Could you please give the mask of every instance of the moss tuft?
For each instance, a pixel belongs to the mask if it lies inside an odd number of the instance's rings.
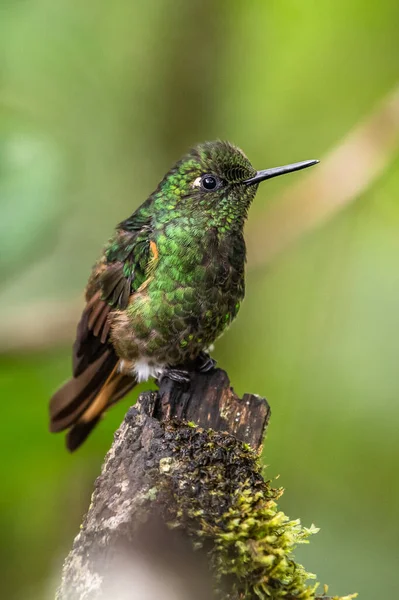
[[[317,585],[309,581],[315,578],[293,559],[293,551],[297,545],[308,541],[309,536],[317,531],[316,527],[304,528],[298,520],[292,521],[282,512],[278,510],[277,501],[282,493],[282,489],[275,489],[263,478],[259,457],[249,446],[240,442],[230,435],[212,430],[207,431],[177,422],[170,422],[164,425],[168,452],[172,460],[167,470],[160,464],[160,488],[162,492],[157,499],[160,507],[167,507],[164,517],[171,528],[182,529],[190,536],[194,549],[202,548],[206,552],[214,577],[217,596],[224,600],[311,600],[316,598]],[[172,497],[172,501],[165,501],[165,494]]]
[[[276,501],[267,498],[262,491],[253,492],[248,484],[244,484],[238,488],[232,499],[232,506],[223,516],[215,533],[215,548],[213,554],[213,565],[218,580],[222,582],[224,578],[233,578],[232,591],[224,598],[254,598],[265,599],[296,598],[305,600],[314,598],[317,585],[309,585],[308,580],[315,577],[292,559],[292,552],[298,544],[307,542],[309,536],[317,531],[313,526],[309,529],[302,527],[298,520],[292,521],[282,512],[278,510]]]

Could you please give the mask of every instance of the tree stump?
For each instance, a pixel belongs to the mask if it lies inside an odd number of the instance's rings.
[[[129,410],[104,461],[101,474],[96,481],[90,507],[63,568],[62,580],[56,600],[151,600],[156,598],[189,600],[219,598],[226,600],[249,600],[257,598],[315,598],[314,588],[307,584],[308,574],[292,560],[291,550],[311,533],[278,511],[276,501],[281,492],[272,488],[262,477],[259,454],[270,413],[269,405],[263,397],[246,394],[241,400],[234,392],[225,371],[215,369],[205,374],[192,373],[190,386],[186,389],[165,378],[158,392],[142,393],[135,406]]]

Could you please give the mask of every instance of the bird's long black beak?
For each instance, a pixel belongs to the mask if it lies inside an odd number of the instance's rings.
[[[271,168],[269,169],[258,171],[255,176],[243,182],[247,185],[257,184],[262,181],[278,176],[292,172],[304,169],[319,163],[319,160],[308,160],[283,166]]]

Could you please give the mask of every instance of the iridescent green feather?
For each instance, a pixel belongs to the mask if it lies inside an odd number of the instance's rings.
[[[121,263],[121,274],[130,286],[130,301],[126,308],[131,330],[126,332],[126,337],[120,341],[119,353],[131,356],[149,356],[156,362],[170,364],[181,363],[194,358],[222,334],[237,314],[244,294],[245,245],[243,235],[243,226],[257,186],[248,187],[242,182],[255,174],[255,170],[240,150],[225,142],[212,142],[197,146],[168,172],[155,191],[135,213],[121,224],[105,250],[105,261],[108,268],[117,263]],[[222,184],[216,191],[208,193],[197,183],[206,173],[216,177]],[[149,243],[154,242],[158,257],[155,261]],[[145,281],[145,292],[135,295]],[[119,340],[114,335],[114,345],[119,346]]]

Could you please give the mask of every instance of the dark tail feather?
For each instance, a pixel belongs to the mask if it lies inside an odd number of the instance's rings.
[[[91,431],[100,419],[103,412],[110,406],[127,394],[136,384],[136,380],[129,376],[118,373],[118,357],[111,351],[107,351],[78,376],[73,378],[67,382],[55,393],[50,402],[50,431],[57,432],[71,428],[66,437],[67,448],[72,451],[78,448],[85,440]]]
[[[117,357],[112,351],[107,351],[99,358],[83,371],[80,375],[69,380],[54,394],[50,401],[50,432],[58,432],[64,430],[74,424],[82,414],[94,400],[104,384],[114,369],[118,361]]]
[[[105,408],[101,405],[97,408],[94,406],[98,401],[103,392],[101,392],[85,413],[93,412],[93,409],[100,412],[90,420],[85,421],[85,414],[83,414],[80,420],[71,428],[66,437],[66,445],[68,450],[72,452],[76,450],[86,439],[96,425],[100,421],[104,411],[123,397],[137,384],[136,380],[129,376],[118,374],[117,378],[114,378],[115,384],[113,394],[107,398],[107,402]],[[112,379],[112,373],[108,380],[108,383]],[[104,387],[104,392],[107,386],[107,382]]]
[[[71,452],[75,451],[86,439],[101,418],[101,414],[94,419],[86,423],[84,422],[79,422],[72,427],[68,432],[66,436],[66,445],[67,449]]]
[[[122,375],[117,385],[112,395],[109,400],[108,407],[114,404],[126,395],[137,385],[137,380],[130,376]]]

